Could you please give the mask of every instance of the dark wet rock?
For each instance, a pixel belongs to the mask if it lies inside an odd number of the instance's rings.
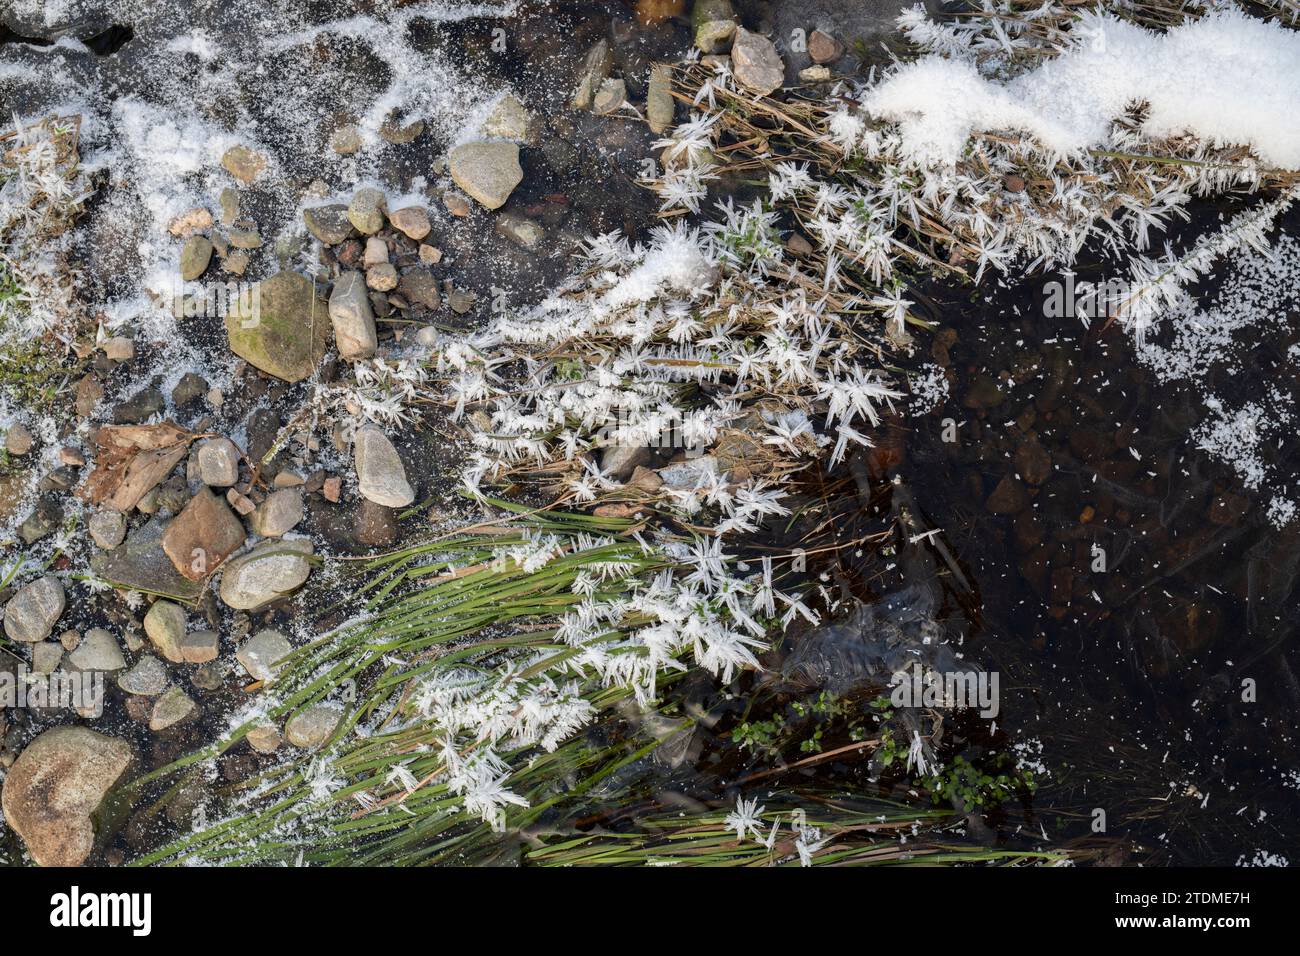
[[[441,303],[438,280],[430,269],[423,267],[413,267],[402,275],[398,285],[398,292],[409,302],[430,310],[437,310]]]
[[[47,473],[41,480],[38,487],[41,492],[67,492],[72,490],[76,485],[79,479],[76,469],[70,466],[60,466]]]
[[[366,547],[389,547],[397,541],[398,529],[395,509],[362,498],[357,505],[354,522],[354,535],[356,542]]]
[[[1069,434],[1069,446],[1072,453],[1083,461],[1090,463],[1100,462],[1109,456],[1113,449],[1113,442],[1106,436],[1090,429],[1082,428],[1072,428]]]
[[[161,391],[152,386],[141,390],[113,408],[113,420],[115,424],[138,424],[146,421],[152,416],[166,410],[166,401]]]
[[[296,272],[281,272],[258,284],[256,308],[239,301],[224,319],[232,351],[260,370],[289,382],[296,382],[310,376],[320,363],[328,346],[329,328],[326,305],[319,297],[311,280]]]
[[[88,0],[80,0],[80,2],[63,4],[29,2],[5,4],[0,13],[0,21],[19,37],[54,41],[67,37],[85,40],[103,34],[113,26],[119,9],[118,4]]]
[[[20,539],[27,545],[31,545],[53,533],[59,526],[61,519],[61,508],[56,502],[47,500],[39,503],[37,507],[22,521],[17,530]]]
[[[495,141],[465,143],[453,149],[449,158],[451,176],[459,187],[488,209],[500,208],[523,179],[523,172],[519,162],[519,146],[512,142]]]
[[[1025,509],[1029,503],[1029,495],[1023,484],[1011,476],[1004,476],[990,495],[986,503],[988,510],[994,514],[1013,515]]]
[[[164,595],[191,604],[200,593],[200,585],[187,579],[177,572],[172,562],[163,549],[162,540],[168,523],[160,518],[153,518],[126,539],[125,543],[112,551],[98,553],[91,558],[91,567],[97,576],[110,583],[120,587]]]
[[[183,409],[200,400],[206,395],[210,387],[206,379],[194,372],[187,372],[181,377],[171,393],[172,403],[177,409]]]
[[[963,406],[968,409],[987,410],[1001,404],[1005,397],[1002,389],[997,380],[986,374],[978,374],[972,379],[963,399]]]
[[[133,753],[129,743],[82,727],[66,726],[47,730],[28,745],[5,777],[1,798],[5,822],[22,837],[32,858],[41,866],[78,866],[87,861],[96,843],[96,831],[92,818],[104,798],[132,764]]]
[[[326,245],[340,245],[356,233],[347,215],[347,206],[337,203],[306,208],[303,213],[304,223],[309,233]]]
[[[1016,470],[1022,480],[1031,485],[1042,485],[1050,478],[1052,471],[1052,461],[1050,453],[1037,440],[1025,440],[1019,445],[1016,452],[1014,462]]]
[[[1025,553],[1033,550],[1042,542],[1044,530],[1031,509],[1025,509],[1018,513],[1013,524],[1013,542],[1016,549],[1019,553]]]
[[[1210,521],[1217,525],[1234,525],[1239,523],[1250,510],[1250,500],[1228,491],[1212,500],[1208,515]]]

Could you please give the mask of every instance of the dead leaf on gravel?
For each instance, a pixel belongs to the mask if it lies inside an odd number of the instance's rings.
[[[96,437],[97,452],[95,470],[89,477],[81,493],[83,498],[95,505],[103,503],[121,512],[128,512],[150,490],[163,480],[186,454],[189,444],[197,436],[169,421],[153,425],[101,426]]]

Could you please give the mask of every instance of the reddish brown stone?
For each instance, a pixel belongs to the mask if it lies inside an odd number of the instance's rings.
[[[167,527],[162,540],[163,549],[179,573],[191,581],[202,580],[243,544],[246,536],[243,524],[223,501],[205,487],[195,496]]]
[[[815,64],[827,64],[835,61],[842,57],[845,51],[844,44],[833,36],[820,30],[814,30],[808,37],[807,51]]]

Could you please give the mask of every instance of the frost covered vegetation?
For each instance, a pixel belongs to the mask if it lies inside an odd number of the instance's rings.
[[[14,128],[0,137],[0,260],[4,292],[0,294],[0,335],[6,343],[51,335],[67,338],[74,331],[75,317],[71,286],[62,258],[69,228],[92,193],[78,156],[79,118],[50,118],[34,124],[15,123]]]

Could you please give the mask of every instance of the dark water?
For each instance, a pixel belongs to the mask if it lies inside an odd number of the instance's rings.
[[[1134,361],[1132,344],[1119,326],[1044,316],[1044,278],[964,302],[938,292],[947,326],[930,347],[931,357],[956,373],[948,402],[912,426],[902,472],[931,523],[939,527],[975,583],[981,600],[972,643],[985,664],[1002,672],[1003,720],[1014,738],[1041,740],[1043,761],[1050,770],[1033,804],[1054,840],[1091,839],[1095,810],[1106,811],[1106,834],[1130,844],[1115,857],[1129,862],[1234,863],[1264,848],[1287,855],[1300,834],[1295,821],[1300,652],[1295,645],[1300,538],[1294,529],[1278,531],[1265,517],[1266,498],[1245,488],[1234,471],[1195,448],[1187,432],[1206,412],[1188,383],[1164,385]],[[1279,361],[1298,336],[1285,330],[1261,341],[1238,371],[1206,384],[1230,402],[1257,397],[1277,379]],[[1274,463],[1293,474],[1297,448],[1289,441],[1273,451]],[[1080,266],[1081,279],[1116,275],[1114,264],[1099,260]],[[1214,208],[1202,207],[1190,230],[1212,228]],[[944,442],[944,419],[959,423],[957,442]],[[1215,289],[1213,278],[1198,291],[1204,299]]]

